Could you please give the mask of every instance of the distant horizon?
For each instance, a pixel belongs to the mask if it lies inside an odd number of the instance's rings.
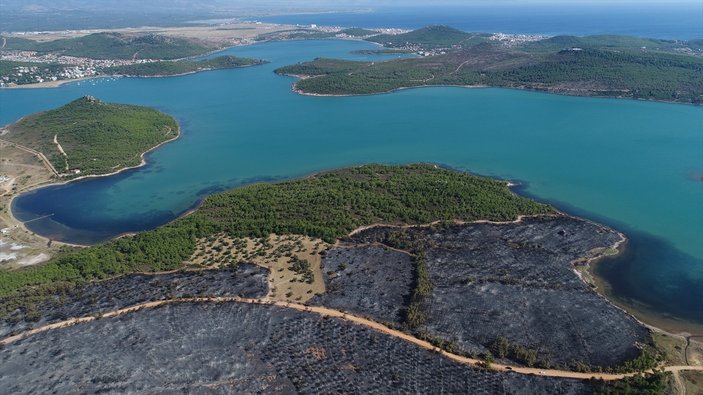
[[[0,31],[8,32],[98,29],[111,29],[148,26],[177,26],[189,24],[195,21],[227,19],[259,20],[274,23],[376,28],[387,27],[414,29],[428,25],[443,24],[467,31],[498,32],[518,34],[571,35],[614,34],[666,39],[690,40],[703,38],[703,2],[687,0],[664,2],[660,0],[578,0],[571,2],[548,0],[519,1],[515,0],[485,1],[467,1],[445,0],[429,4],[415,0],[401,2],[387,1],[349,0],[338,2],[315,0],[305,2],[273,0],[259,2],[215,0],[196,2],[189,0],[154,0],[145,5],[135,0],[105,0],[98,3],[78,0],[35,0],[30,2],[15,0],[4,0],[5,18],[0,19]]]

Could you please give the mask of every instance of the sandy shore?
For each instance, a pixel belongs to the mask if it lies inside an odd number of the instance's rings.
[[[49,81],[38,83],[27,84],[15,85],[0,87],[0,89],[33,89],[52,88],[56,88],[69,83],[77,82],[95,79],[104,78],[117,78],[117,76],[105,75],[95,75],[97,76],[83,77],[84,78],[70,79],[53,81]]]
[[[124,171],[138,168],[146,165],[145,155],[157,149],[163,145],[174,141],[181,136],[181,127],[177,123],[177,135],[170,139],[164,141],[144,152],[140,156],[140,163],[134,166],[124,167],[109,173],[89,175],[82,176],[62,181],[52,181],[38,184],[22,189],[11,196],[8,205],[7,215],[11,222],[10,226],[18,226],[27,232],[31,232],[36,237],[46,242],[50,242],[50,239],[32,232],[26,226],[24,222],[15,217],[12,211],[13,200],[22,194],[42,188],[55,185],[63,185],[80,180],[101,177],[106,177],[118,174]],[[51,240],[54,243],[77,247],[87,247],[87,245],[68,243]]]

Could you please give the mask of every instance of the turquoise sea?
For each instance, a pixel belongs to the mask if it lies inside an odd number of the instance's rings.
[[[504,89],[426,88],[405,90],[389,94],[358,97],[311,97],[294,94],[290,88],[295,79],[274,75],[275,67],[320,57],[370,58],[349,54],[353,50],[372,47],[367,42],[324,40],[265,43],[228,50],[233,55],[263,58],[272,63],[246,69],[222,70],[171,78],[100,80],[69,84],[57,89],[0,90],[0,124],[10,123],[27,114],[56,107],[87,94],[105,101],[153,106],[177,117],[182,127],[182,137],[147,155],[147,166],[114,176],[43,188],[16,198],[12,208],[17,217],[26,220],[49,214],[50,218],[28,224],[35,232],[58,240],[91,243],[124,233],[152,228],[167,222],[195,206],[199,200],[210,193],[254,182],[287,179],[322,170],[372,162],[397,163],[428,161],[484,175],[520,181],[519,192],[550,202],[570,213],[600,221],[626,233],[631,239],[626,254],[601,264],[598,269],[620,301],[657,313],[703,324],[703,107],[627,100],[572,97]]]

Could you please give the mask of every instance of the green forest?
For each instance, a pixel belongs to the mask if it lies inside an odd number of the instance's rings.
[[[440,168],[432,165],[417,164],[404,166],[369,165],[329,172],[302,179],[273,184],[255,184],[207,197],[196,211],[165,226],[133,236],[120,238],[101,245],[79,249],[66,249],[46,264],[13,271],[0,271],[0,316],[50,292],[58,287],[135,272],[168,270],[183,267],[194,251],[196,239],[221,232],[237,237],[264,237],[272,233],[305,235],[333,242],[358,227],[376,223],[399,224],[416,224],[442,220],[515,220],[519,214],[541,214],[554,213],[553,208],[513,194],[504,182]]]
[[[60,55],[101,59],[178,59],[203,54],[215,48],[204,43],[186,39],[153,34],[126,34],[114,32],[104,32],[102,33],[95,33],[80,37],[41,42],[32,40],[14,37],[6,37],[6,50],[29,50],[44,53],[54,53]]]
[[[483,43],[470,48],[453,51],[442,55],[377,62],[356,62],[344,60],[324,59],[283,67],[276,70],[278,74],[314,76],[296,83],[296,89],[306,93],[325,94],[366,94],[387,92],[398,88],[433,85],[475,85],[540,90],[575,95],[620,97],[691,103],[703,103],[703,57],[678,54],[624,50],[592,49],[566,49],[551,53],[535,53],[506,48],[496,44]]]
[[[123,168],[141,164],[141,154],[163,142],[175,138],[180,131],[175,119],[154,109],[131,105],[105,103],[91,97],[83,97],[59,108],[25,117],[9,127],[9,132],[3,138],[42,152],[60,173],[79,169],[81,173],[73,175],[89,175],[110,173]],[[54,136],[65,152],[65,157],[54,143]]]
[[[256,65],[265,63],[264,61],[250,58],[241,58],[228,55],[206,59],[198,60],[163,61],[142,63],[105,68],[100,71],[104,74],[113,75],[135,76],[139,77],[176,75],[196,72],[208,70],[232,68],[242,67]]]
[[[417,46],[423,49],[430,49],[460,47],[462,46],[467,47],[487,41],[490,34],[484,33],[468,33],[446,26],[436,25],[434,26],[429,26],[401,34],[382,34],[371,37],[365,40],[385,45],[385,47],[392,48],[411,46]]]

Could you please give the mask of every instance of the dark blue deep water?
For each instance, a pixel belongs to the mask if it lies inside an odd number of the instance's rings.
[[[380,7],[364,12],[351,12],[274,16],[260,19],[268,22],[294,24],[358,27],[393,27],[407,29],[414,29],[433,24],[441,24],[472,32],[493,32],[556,35],[568,34],[573,35],[616,34],[668,39],[684,39],[703,38],[703,2],[693,3],[664,2],[659,4],[623,4],[615,1],[611,4],[588,5],[582,4],[574,5],[566,1],[558,4],[540,5],[522,5],[516,4],[486,5],[405,7]]]

